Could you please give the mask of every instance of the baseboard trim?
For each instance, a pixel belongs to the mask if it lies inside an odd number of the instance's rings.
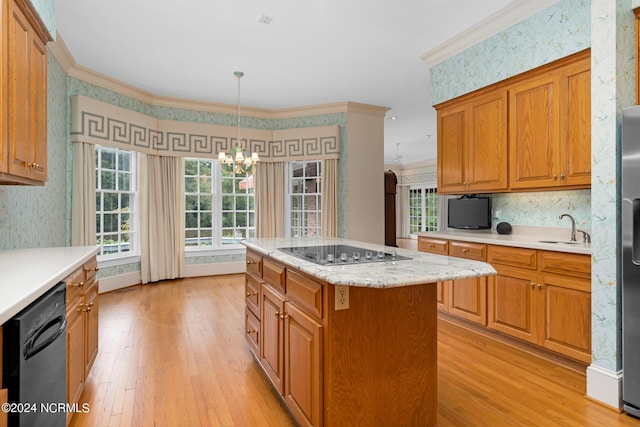
[[[613,372],[597,366],[591,365],[586,369],[587,385],[587,397],[620,412],[623,412],[622,395],[622,371]]]

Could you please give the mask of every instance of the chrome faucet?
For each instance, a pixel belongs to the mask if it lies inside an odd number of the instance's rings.
[[[564,217],[568,217],[571,221],[571,227],[572,225],[571,232],[571,236],[570,240],[573,241],[577,241],[576,236],[576,223],[574,218],[569,214],[561,214],[559,218],[561,221]]]

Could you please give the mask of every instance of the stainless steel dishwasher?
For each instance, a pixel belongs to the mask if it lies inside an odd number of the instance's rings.
[[[66,423],[66,412],[61,405],[66,403],[66,284],[62,282],[55,286],[3,325],[3,385],[8,389],[10,410],[8,416],[10,426],[64,427]]]

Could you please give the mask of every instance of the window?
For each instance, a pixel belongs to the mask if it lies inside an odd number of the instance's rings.
[[[238,243],[243,239],[255,236],[255,216],[253,182],[253,175],[235,175],[231,173],[222,171],[219,162],[208,159],[185,159],[185,241],[186,247],[208,247]]]
[[[290,214],[288,218],[288,232],[290,237],[313,236],[321,236],[321,160],[313,160],[311,161],[298,161],[288,163],[288,193]]]
[[[424,188],[411,188],[409,191],[409,220],[410,234],[415,234],[418,232],[433,231],[437,231],[438,227],[438,197],[436,188]]]
[[[102,247],[98,255],[115,255],[137,253],[137,231],[135,226],[137,186],[136,156],[134,152],[96,145],[95,149],[96,155],[96,230],[97,244]]]
[[[230,172],[222,172],[221,184],[222,192],[222,244],[238,243],[245,238],[255,237],[255,214],[253,180],[253,175],[236,175]]]

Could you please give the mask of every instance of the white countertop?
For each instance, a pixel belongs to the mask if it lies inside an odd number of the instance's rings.
[[[492,275],[496,274],[495,270],[489,264],[482,262],[420,252],[362,242],[336,238],[258,238],[246,240],[242,242],[245,246],[271,258],[329,283],[339,285],[384,288],[413,285],[464,278]],[[406,256],[413,259],[388,262],[340,265],[319,265],[282,252],[276,248],[330,245],[341,244],[359,247],[373,251],[381,250],[387,252],[396,251],[397,255]]]
[[[528,248],[591,255],[591,243],[582,243],[582,234],[578,233],[577,242],[570,242],[570,229],[566,228],[521,226],[512,226],[513,230],[511,234],[502,235],[493,230],[483,230],[471,231],[455,230],[449,229],[445,231],[426,232],[416,233],[419,236],[452,240],[459,240],[472,242],[517,247],[524,247]],[[558,241],[563,243],[545,243],[540,241]]]
[[[86,246],[82,247],[70,247],[48,248],[20,249],[0,251],[0,324],[4,323],[74,271],[91,258],[98,252],[99,248],[95,246]]]

